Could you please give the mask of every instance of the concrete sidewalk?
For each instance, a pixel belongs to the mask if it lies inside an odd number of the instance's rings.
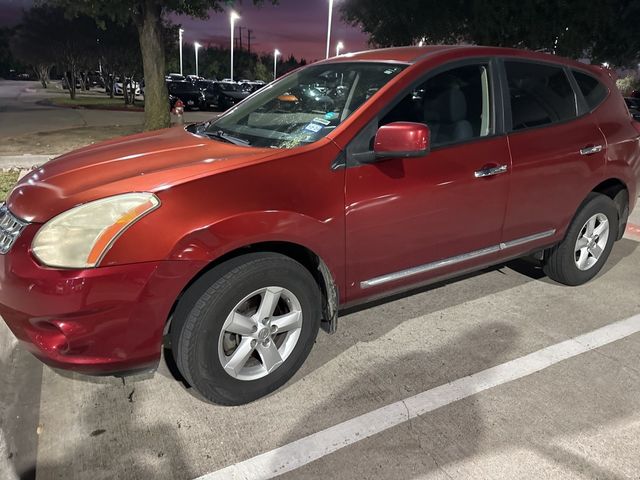
[[[334,336],[320,335],[307,363],[285,387],[265,398],[245,406],[229,408],[206,404],[175,381],[163,366],[154,376],[135,379],[92,378],[44,368],[40,401],[37,470],[38,480],[63,478],[191,479],[243,461],[403,399],[512,360],[636,314],[640,310],[638,272],[640,250],[636,242],[625,240],[618,242],[604,271],[595,281],[575,289],[558,285],[515,262],[512,266],[481,273],[342,317],[340,329]],[[638,360],[640,356],[640,338],[638,334],[570,359],[538,373],[452,403],[325,456],[290,473],[283,478],[391,479],[560,478],[632,478],[640,469],[640,422]],[[271,471],[245,478],[273,478]]]
[[[58,156],[60,154],[50,155],[33,155],[26,154],[22,155],[0,155],[0,170],[19,169],[30,169],[37,167]]]

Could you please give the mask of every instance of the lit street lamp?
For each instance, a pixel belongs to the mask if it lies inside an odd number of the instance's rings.
[[[184,29],[180,28],[179,31],[179,48],[180,68],[180,75],[183,75],[183,37]]]
[[[274,80],[276,80],[277,76],[277,57],[282,53],[277,49],[275,49],[274,54]]]
[[[230,70],[230,78],[233,83],[234,61],[234,30],[236,20],[240,19],[239,15],[234,11],[232,10],[230,14],[230,18],[231,40],[231,47]]]
[[[336,56],[339,56],[342,49],[344,49],[344,45],[342,41],[339,41],[336,47]]]
[[[198,50],[203,46],[197,42],[194,43],[195,51],[195,73],[197,78],[199,76],[198,61]]]
[[[329,59],[330,45],[331,30],[332,20],[333,0],[329,0],[328,26],[327,31],[326,52],[326,58]]]

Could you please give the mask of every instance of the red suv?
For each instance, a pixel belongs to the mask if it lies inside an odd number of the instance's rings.
[[[620,236],[636,199],[640,173],[640,124],[633,121],[608,71],[548,55],[499,48],[441,46],[379,50],[340,56],[296,71],[258,91],[218,119],[206,123],[131,136],[90,146],[60,157],[24,178],[11,193],[0,219],[0,313],[22,343],[47,364],[87,373],[117,373],[154,367],[166,341],[185,380],[206,399],[223,404],[239,404],[259,398],[284,384],[305,361],[320,327],[333,333],[339,309],[518,257],[535,255],[551,278],[568,285],[580,285],[597,275]]]

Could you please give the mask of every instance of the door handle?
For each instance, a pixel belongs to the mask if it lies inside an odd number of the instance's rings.
[[[601,152],[603,150],[603,146],[601,145],[596,145],[594,146],[589,146],[585,147],[580,150],[580,154],[584,156],[590,155]]]
[[[475,178],[483,178],[500,174],[506,173],[508,169],[508,165],[498,165],[500,166],[489,167],[483,168],[474,172]]]

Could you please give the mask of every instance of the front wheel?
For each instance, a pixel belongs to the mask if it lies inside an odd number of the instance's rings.
[[[584,284],[596,276],[605,264],[618,234],[618,213],[615,203],[608,197],[601,194],[591,193],[580,209],[571,224],[563,241],[549,250],[546,256],[544,271],[548,277],[562,284],[573,286]]]
[[[225,405],[236,405],[248,403],[272,392],[289,380],[308,356],[318,332],[321,318],[321,296],[315,280],[306,268],[288,257],[273,253],[258,253],[238,257],[216,267],[195,282],[179,302],[171,329],[171,337],[173,354],[180,371],[190,385],[208,400]]]

